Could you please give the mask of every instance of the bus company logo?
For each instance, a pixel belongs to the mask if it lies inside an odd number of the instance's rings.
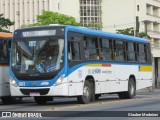
[[[102,73],[107,74],[112,74],[112,71],[107,69],[104,71],[102,71]]]
[[[2,117],[12,117],[11,112],[2,112]]]
[[[101,69],[97,68],[95,69],[88,69],[88,74],[101,74]]]

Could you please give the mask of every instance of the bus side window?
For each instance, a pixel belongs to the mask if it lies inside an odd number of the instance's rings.
[[[127,60],[130,61],[135,61],[136,60],[135,57],[135,50],[134,43],[132,42],[127,42],[127,47],[126,45],[127,51]]]
[[[101,46],[101,50],[102,48],[100,55],[101,53],[101,58],[102,56],[101,60],[109,60],[107,61],[113,60],[112,46],[112,40],[105,38],[103,38],[102,41]]]
[[[84,54],[85,52],[84,56],[85,54],[85,59],[89,59],[89,51],[87,47],[88,46],[87,42],[87,38],[88,37],[84,36]]]
[[[116,47],[115,40],[113,40],[113,60],[116,60],[116,55],[117,57],[116,51]]]
[[[145,48],[144,44],[140,44],[138,45],[139,47],[139,61],[142,62],[146,62],[146,60],[145,57],[146,59],[145,54]]]
[[[109,40],[109,51],[111,60],[114,60],[113,55],[114,55],[113,52],[113,44],[112,40]]]
[[[136,52],[136,61],[139,61],[139,44],[137,44],[139,43],[135,44]]]
[[[98,42],[98,38],[96,37],[83,37],[85,38],[84,41],[84,48],[87,48],[84,50],[88,51],[86,52],[88,56],[84,56],[87,58],[85,59],[98,60],[99,58],[99,51]]]
[[[89,53],[86,47],[85,49],[84,47],[85,59],[89,59]]]
[[[146,44],[147,50],[146,49],[147,53],[146,51],[147,58],[147,62],[150,63],[151,61],[151,53],[150,48],[150,44],[148,44],[147,46]]]
[[[80,60],[81,59],[80,54],[80,43],[76,41],[71,41],[71,45],[70,43],[71,47],[70,51],[71,49],[70,53],[71,55],[71,60]]]
[[[119,61],[124,61],[124,42],[119,40],[116,40],[114,45],[116,45],[114,47],[116,48],[114,49],[116,53],[116,55],[115,53],[116,59],[114,60]]]
[[[90,41],[89,42],[89,46],[90,44],[89,49],[89,54],[90,56],[89,57],[94,60],[99,60],[99,48],[98,43],[99,45],[98,40],[98,38],[96,37],[92,37]]]

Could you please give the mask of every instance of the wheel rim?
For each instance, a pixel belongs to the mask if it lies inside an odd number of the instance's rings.
[[[89,93],[90,91],[88,86],[84,86],[83,92],[83,96],[87,99],[89,98]]]

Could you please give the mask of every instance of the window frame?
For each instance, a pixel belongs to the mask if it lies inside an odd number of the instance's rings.
[[[103,36],[88,34],[83,33],[74,31],[76,33],[80,34],[82,36],[82,40],[80,41],[83,41],[79,43],[81,43],[80,46],[81,50],[82,48],[82,53],[85,53],[85,48],[87,47],[83,44],[87,44],[85,43],[86,39],[88,39],[92,40],[93,38],[97,38],[97,40],[96,40],[98,44],[96,45],[99,47],[95,47],[95,45],[93,48],[91,47],[86,49],[95,49],[96,49],[96,55],[97,53],[100,57],[101,51],[103,55],[104,54],[103,51],[104,50],[107,48],[102,46],[102,42],[101,41],[105,39],[109,41],[111,41],[112,44],[111,49],[112,54],[110,58],[112,57],[113,58],[109,60],[109,59],[104,59],[106,60],[100,59],[94,59],[90,58],[88,59],[84,56],[86,55],[81,54],[81,60],[84,61],[95,61],[104,62],[102,61],[107,62],[114,62],[127,63],[138,64],[136,63],[145,64],[150,63],[151,59],[150,57],[151,53],[149,53],[150,51],[150,47],[149,49],[148,46],[150,44],[146,43],[138,42],[130,40],[125,39],[121,39],[112,37]],[[122,44],[123,50],[122,49],[123,56],[122,54],[123,60],[116,60],[114,56],[115,50],[115,43],[113,42],[116,42],[119,41],[123,42],[123,46]],[[145,54],[148,54],[146,55],[147,57],[147,61],[143,62],[139,60],[138,61],[139,55],[139,44],[142,44],[147,46],[147,49],[149,52]],[[128,55],[126,54],[128,54],[127,45],[128,43],[132,43],[133,45],[134,50],[133,54],[136,54],[133,56],[135,56],[133,61],[129,61],[128,59]],[[73,32],[72,30],[71,32]],[[107,58],[107,56],[105,57]],[[148,60],[149,58],[150,60]],[[109,46],[110,48],[110,45]]]

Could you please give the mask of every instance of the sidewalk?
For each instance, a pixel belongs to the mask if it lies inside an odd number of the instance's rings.
[[[153,94],[151,95],[156,94],[160,94],[160,88],[153,88],[155,89],[150,88],[146,88],[144,89],[138,90],[136,91],[137,95],[142,95]]]

